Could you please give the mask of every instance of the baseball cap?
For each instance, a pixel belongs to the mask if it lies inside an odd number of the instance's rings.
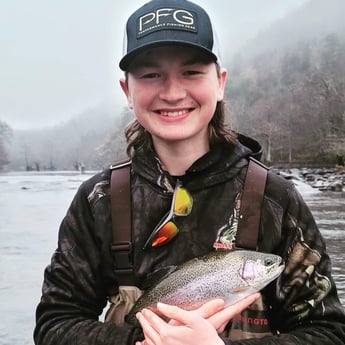
[[[123,45],[123,56],[119,64],[120,68],[124,71],[126,71],[133,58],[146,49],[166,45],[183,45],[196,47],[208,54],[216,61],[220,64],[220,59],[218,50],[219,46],[216,34],[210,18],[206,11],[198,5],[188,0],[152,0],[135,11],[129,18],[126,24]]]

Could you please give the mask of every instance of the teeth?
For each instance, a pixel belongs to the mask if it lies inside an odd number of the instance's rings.
[[[188,112],[188,110],[182,110],[178,111],[161,111],[161,115],[171,117],[177,117],[182,115]]]

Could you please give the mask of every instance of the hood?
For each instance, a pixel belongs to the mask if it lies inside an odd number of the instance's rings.
[[[251,152],[250,156],[254,158],[259,161],[261,160],[262,154],[262,146],[254,139],[249,137],[242,134],[237,134],[237,138],[239,142],[239,143],[248,148],[252,151]]]
[[[238,134],[237,142],[233,145],[226,143],[220,143],[216,145],[208,152],[192,164],[183,176],[177,177],[191,190],[196,190],[221,183],[232,178],[237,175],[242,168],[248,164],[248,157],[251,156],[259,161],[262,153],[261,145],[255,140],[242,134]],[[133,168],[136,173],[153,184],[158,185],[165,190],[171,190],[175,184],[176,177],[170,176],[168,172],[163,170],[161,163],[155,153],[151,152],[145,152],[139,151],[134,154],[132,161]]]

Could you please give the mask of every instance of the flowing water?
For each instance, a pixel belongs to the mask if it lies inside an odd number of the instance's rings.
[[[335,192],[325,191],[321,192],[308,186],[304,186],[299,189],[312,212],[322,234],[325,239],[328,253],[329,253],[332,259],[333,267],[333,276],[336,282],[340,299],[343,305],[345,306],[345,258],[344,254],[345,242],[345,192]]]
[[[18,173],[0,174],[0,307],[2,319],[0,323],[0,345],[33,345],[32,334],[34,325],[35,309],[39,300],[44,268],[49,262],[51,256],[56,246],[58,227],[78,187],[83,180],[87,179],[90,175],[71,172],[56,172],[52,173]],[[345,246],[345,193],[325,192],[319,192],[304,184],[300,184],[299,189],[313,212],[327,243],[328,250],[333,260],[333,272],[338,288],[341,301],[345,306],[345,257],[343,253]]]

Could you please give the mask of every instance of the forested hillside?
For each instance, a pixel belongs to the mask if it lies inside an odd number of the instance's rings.
[[[293,47],[286,50],[269,51],[258,55],[250,61],[243,62],[239,60],[233,63],[227,96],[231,122],[234,128],[239,131],[255,137],[263,144],[266,162],[283,162],[325,162],[334,160],[336,154],[344,154],[345,140],[345,35],[341,33],[332,33],[315,40],[300,42]]]
[[[125,125],[122,121],[129,121],[129,115],[125,116],[126,110],[119,117],[116,113],[116,107],[112,108],[109,106],[100,106],[86,111],[73,118],[69,121],[56,126],[43,129],[14,131],[10,142],[8,158],[10,162],[8,169],[13,170],[66,170],[79,169],[83,166],[88,170],[96,170],[101,169],[108,165],[118,156],[123,155],[124,145],[123,129]]]

